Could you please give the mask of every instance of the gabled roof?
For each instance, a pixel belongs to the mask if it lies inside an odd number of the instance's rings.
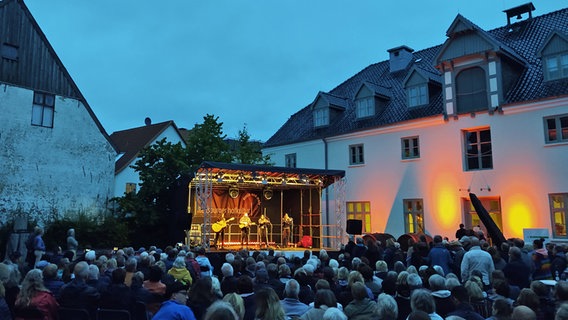
[[[109,136],[69,73],[33,16],[25,4],[23,0],[5,0],[0,2],[0,16],[7,19],[0,19],[0,39],[11,39],[19,44],[19,60],[16,78],[0,71],[0,81],[22,87],[29,88],[76,99],[82,102],[86,110],[105,139],[117,150]],[[10,36],[2,33],[10,31]],[[28,22],[32,28],[28,30]],[[8,70],[6,67],[3,71]]]
[[[316,102],[320,99],[324,100],[327,104],[330,107],[343,110],[348,107],[348,103],[345,98],[338,97],[331,94],[320,91],[314,100],[312,104],[312,108],[315,106]]]
[[[384,87],[385,86],[375,84],[368,81],[363,81],[360,86],[356,91],[355,97],[358,94],[362,87],[366,87],[374,93],[374,95],[384,99],[390,99],[391,95],[390,88]]]
[[[146,147],[150,145],[170,126],[174,128],[182,141],[184,141],[177,127],[174,122],[170,120],[165,122],[119,131],[112,133],[110,137],[114,142],[118,149],[119,153],[124,154],[115,162],[115,174],[119,173],[130,165],[137,157],[140,152]]]
[[[441,78],[441,74],[435,67],[438,55],[442,49],[442,44],[433,47],[413,52],[413,60],[406,69],[395,73],[390,73],[388,60],[383,61],[370,65],[337,86],[328,93],[336,97],[344,98],[347,106],[337,119],[324,128],[314,128],[311,104],[301,109],[290,117],[288,121],[265,143],[265,148],[324,138],[386,126],[414,119],[443,116],[443,95],[441,91],[430,98],[430,104],[414,108],[408,108],[404,86],[404,81],[410,70],[419,70]],[[542,62],[536,54],[552,31],[568,36],[568,9],[560,10],[488,31],[483,30],[464,18],[457,20],[462,24],[461,31],[473,30],[497,48],[498,52],[512,59],[523,63],[523,72],[504,98],[503,105],[524,101],[531,101],[568,95],[568,80],[564,79],[544,82]],[[386,102],[383,111],[375,116],[360,120],[356,118],[354,99],[363,82],[368,82],[385,87],[390,88],[391,99]]]
[[[434,73],[423,69],[416,66],[413,66],[410,70],[407,75],[403,81],[403,86],[406,86],[406,84],[410,78],[411,78],[414,73],[418,73],[421,76],[427,81],[432,81],[436,83],[441,84],[442,83],[441,76],[440,74]]]

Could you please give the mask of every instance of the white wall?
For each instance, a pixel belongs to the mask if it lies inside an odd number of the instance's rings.
[[[53,128],[47,128],[31,125],[33,91],[3,84],[0,87],[0,171],[0,210],[9,213],[19,210],[32,214],[32,218],[37,218],[41,221],[49,219],[49,214],[65,215],[80,212],[91,214],[98,214],[106,210],[106,202],[113,194],[114,161],[116,154],[113,148],[100,131],[82,103],[73,99],[56,96],[54,123]],[[0,218],[4,222],[9,218],[3,213]]]
[[[114,187],[114,197],[123,197],[126,190],[126,183],[137,183],[137,191],[139,190],[141,181],[140,182],[139,174],[133,169],[129,167],[132,165],[139,159],[135,158],[129,165],[115,176]],[[165,138],[170,142],[174,144],[181,142],[183,147],[187,146],[183,140],[182,140],[178,133],[173,126],[170,126],[160,134],[157,139],[151,142],[150,145]]]

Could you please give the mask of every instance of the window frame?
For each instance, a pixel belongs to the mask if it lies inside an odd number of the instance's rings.
[[[464,171],[491,170],[494,168],[493,161],[492,144],[491,131],[490,127],[485,127],[483,128],[471,129],[467,129],[462,131],[464,145],[463,148]],[[468,134],[472,133],[476,133],[476,142],[473,143],[469,141]],[[482,132],[486,132],[484,131],[488,131],[489,141],[481,141]],[[470,167],[470,163],[469,159],[477,158],[477,168]],[[490,162],[490,166],[485,168],[484,164],[484,157],[486,157],[489,156]],[[475,154],[468,152],[470,146],[475,146],[476,150]],[[483,154],[484,150],[484,146],[486,149],[488,144],[489,148],[489,154]]]
[[[19,59],[19,46],[9,43],[5,42],[1,44],[0,52],[3,59],[11,61],[16,61],[16,63]]]
[[[297,154],[295,153],[291,153],[289,154],[285,154],[285,167],[293,168],[297,168]]]
[[[549,197],[549,204],[551,223],[552,234],[553,238],[562,239],[568,239],[567,221],[568,215],[568,193],[552,193],[548,195]],[[563,221],[564,227],[563,231],[565,235],[559,235],[558,229],[557,229],[555,216],[556,212],[560,214]],[[561,197],[563,202],[563,207],[559,208],[554,208],[553,199],[555,197]]]
[[[370,96],[366,97],[360,98],[355,101],[356,105],[356,115],[357,119],[361,119],[371,117],[375,115],[375,101],[374,97]],[[361,112],[364,110],[366,112]]]
[[[405,233],[425,233],[424,208],[424,202],[422,198],[411,198],[407,199],[403,199],[404,223]],[[420,204],[420,208],[419,210],[417,204]],[[409,203],[411,207],[409,211]],[[412,216],[412,220],[411,222],[410,216]]]
[[[41,127],[50,128],[54,128],[55,102],[55,95],[43,92],[34,91],[34,94],[32,104],[32,112],[31,125]],[[50,114],[46,114],[46,110],[50,110]],[[51,101],[50,101],[46,98],[51,98]]]
[[[562,114],[560,115],[549,116],[543,118],[544,127],[545,143],[550,144],[563,143],[568,142],[568,114]],[[554,120],[555,128],[551,129],[549,125],[549,120]],[[555,139],[551,139],[551,130],[554,130]],[[562,120],[566,120],[566,127],[562,128]]]
[[[483,66],[479,65],[461,69],[455,73],[454,84],[455,109],[457,114],[472,113],[480,111],[488,111],[490,104],[489,97],[488,72]],[[473,88],[463,88],[461,84],[473,84],[478,83],[483,84],[483,88],[476,92],[471,91],[463,92],[464,90]],[[465,73],[477,70],[483,73],[479,79]],[[480,106],[475,105],[477,95],[484,97],[483,102]],[[464,77],[466,81],[460,77]]]
[[[329,108],[317,108],[313,110],[314,126],[315,127],[321,127],[328,126],[329,124],[329,119],[330,115]]]
[[[542,58],[543,64],[543,70],[545,81],[550,81],[568,78],[568,52],[560,52],[560,53],[548,55]],[[551,61],[555,61],[558,75],[554,76],[551,76],[551,65],[548,63]]]
[[[347,219],[354,219],[362,221],[362,234],[367,234],[372,232],[372,225],[371,202],[369,201],[346,201],[346,215]]]
[[[415,107],[426,105],[429,103],[429,99],[428,84],[426,83],[410,86],[407,89],[407,103],[410,108]],[[413,104],[413,98],[416,101]],[[415,91],[418,94],[414,94]]]
[[[401,157],[403,160],[414,159],[419,159],[420,157],[420,145],[419,136],[412,136],[408,137],[402,137],[401,140]],[[408,147],[404,146],[406,141],[408,141]],[[414,151],[411,155],[411,151]]]
[[[361,165],[365,164],[364,149],[364,144],[355,144],[353,145],[349,145],[349,165]]]

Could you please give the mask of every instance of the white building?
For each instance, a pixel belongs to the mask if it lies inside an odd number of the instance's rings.
[[[0,222],[10,221],[14,214],[23,214],[42,223],[58,217],[80,213],[96,215],[107,211],[107,202],[113,194],[114,161],[116,152],[107,134],[24,3],[19,0],[0,1],[0,114]]]
[[[490,31],[483,30],[459,14],[448,28],[445,43],[417,52],[404,45],[389,50],[389,60],[370,65],[329,92],[318,92],[313,103],[299,110],[267,141],[263,150],[279,166],[346,170],[346,219],[362,219],[364,233],[389,233],[396,236],[406,233],[422,232],[445,235],[452,239],[460,222],[471,228],[480,224],[479,218],[469,202],[469,192],[476,194],[506,237],[522,237],[525,228],[543,228],[549,230],[550,237],[557,240],[567,239],[568,197],[568,22],[568,8],[533,18],[534,6],[530,3],[505,11],[507,18],[521,14],[525,19]],[[333,225],[335,217],[328,212],[326,222]]]

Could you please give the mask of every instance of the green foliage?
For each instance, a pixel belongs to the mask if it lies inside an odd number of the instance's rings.
[[[204,118],[203,124],[196,124],[187,139],[187,147],[190,167],[191,166],[194,171],[203,161],[231,162],[232,156],[228,146],[224,140],[227,137],[223,133],[222,127],[223,123],[218,121],[219,117],[208,114]]]
[[[238,136],[238,147],[235,152],[234,159],[235,162],[243,164],[258,164],[271,165],[270,157],[269,155],[263,156],[261,150],[261,142],[254,142],[250,140],[250,135],[248,132],[246,124],[245,124],[242,130],[239,130]]]

